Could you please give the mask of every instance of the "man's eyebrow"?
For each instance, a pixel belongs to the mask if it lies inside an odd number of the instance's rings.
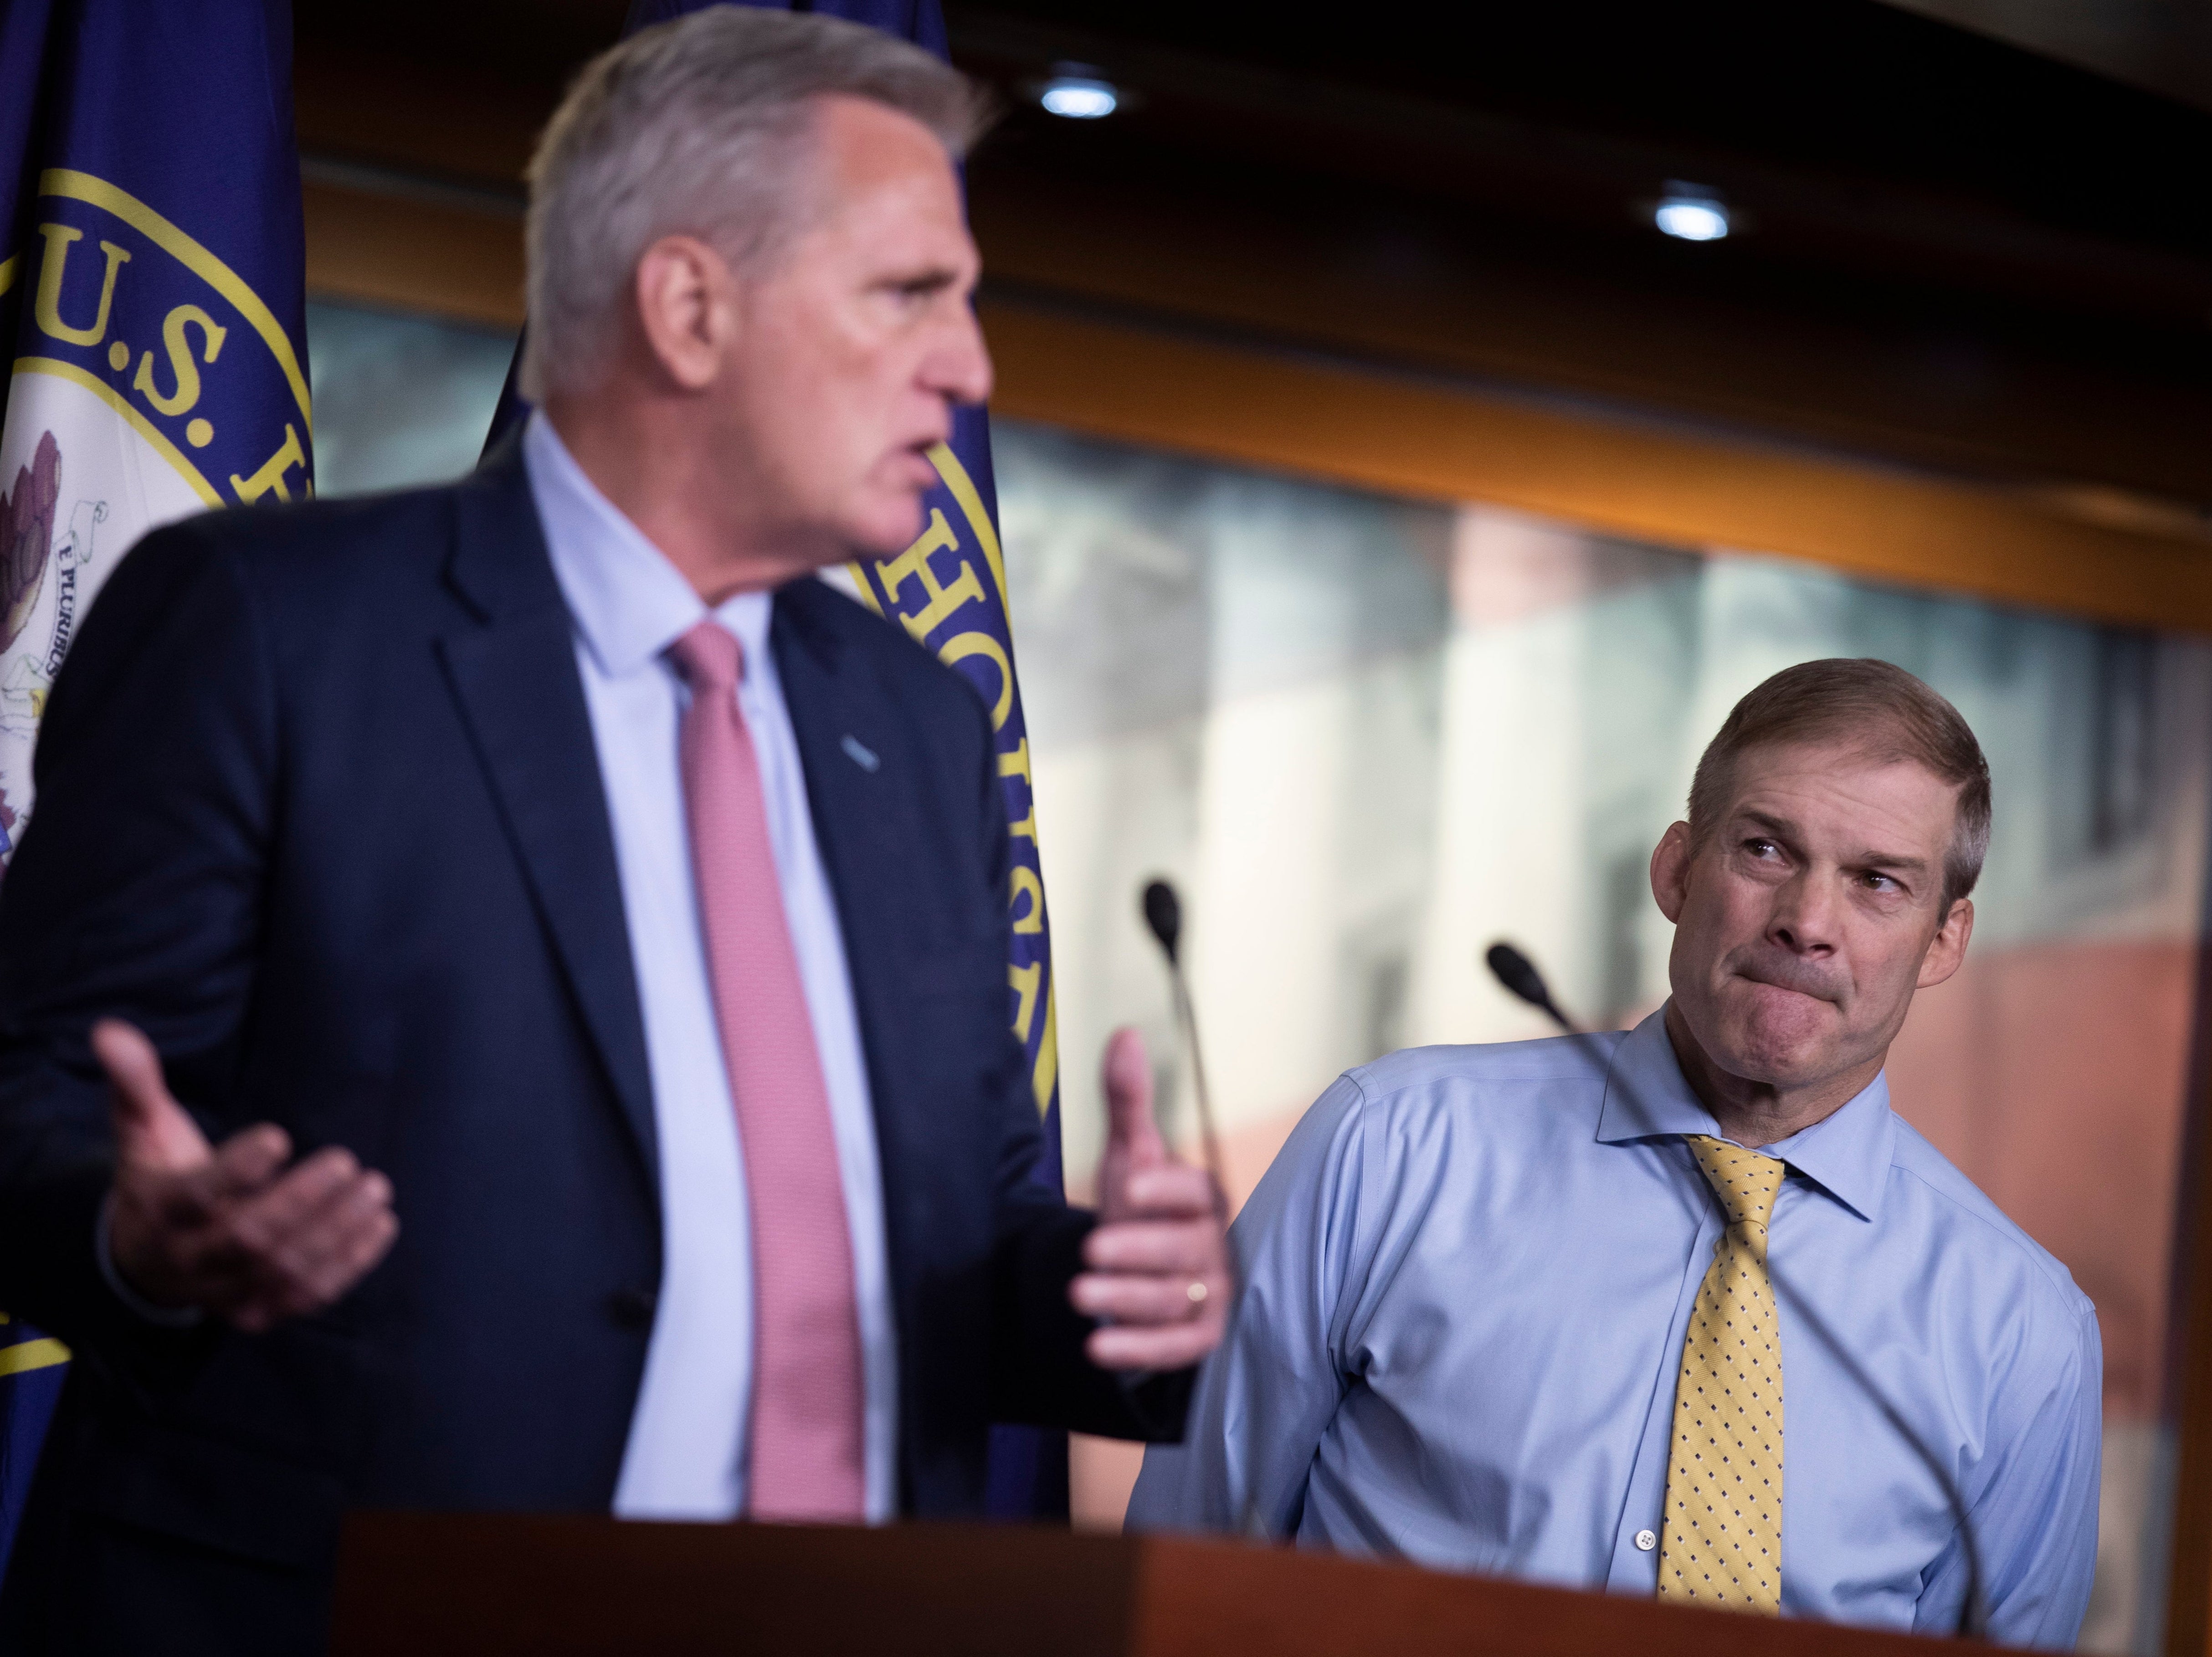
[[[931,267],[885,278],[884,285],[906,292],[935,291],[953,285],[961,280],[961,272],[953,266],[945,265]]]
[[[1850,860],[1863,868],[1918,875],[1926,873],[1930,865],[1927,859],[1895,853],[1869,851]]]
[[[1899,853],[1870,850],[1844,860],[1854,866],[1917,877],[1926,874],[1931,865],[1926,859]],[[1762,830],[1778,840],[1794,843],[1797,835],[1796,826],[1791,821],[1752,807],[1744,807],[1736,811],[1735,820]]]
[[[1794,841],[1797,833],[1796,825],[1790,821],[1753,808],[1741,808],[1735,815],[1737,820],[1764,830],[1776,838]]]

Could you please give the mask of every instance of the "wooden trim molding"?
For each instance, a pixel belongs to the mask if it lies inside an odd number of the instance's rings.
[[[524,264],[521,218],[442,201],[419,199],[390,191],[349,187],[311,178],[303,185],[307,286],[311,295],[429,313],[480,325],[518,327],[522,320]]]
[[[2208,1243],[2201,1213],[2184,1232],[2185,1287],[2177,1300],[2185,1358],[2179,1373],[2176,1407],[2178,1441],[2166,1607],[2164,1651],[2171,1657],[2206,1657],[2212,1650],[2212,1307],[2207,1284],[2212,1269],[2212,1244]],[[2196,1180],[2186,1188],[2193,1207],[2201,1209],[2204,1181]]]
[[[2188,528],[2095,521],[2100,501],[2005,490],[1674,428],[1643,424],[1245,346],[1161,332],[1036,305],[994,299],[981,312],[999,373],[995,410],[1121,440],[1437,501],[1480,501],[1560,518],[1622,535],[1692,547],[1764,552],[1820,562],[1862,577],[2148,627],[2212,632],[2212,538]]]
[[[1583,398],[1929,470],[2009,482],[2091,481],[2200,507],[2212,503],[2212,465],[2196,434],[2212,421],[2212,398],[2174,350],[2154,373],[2112,337],[2067,343],[2063,328],[2036,329],[2033,339],[1972,323],[1850,301],[1802,307],[1777,286],[1732,284],[1721,271],[1632,270],[1590,244],[1543,248],[1470,207],[1425,220],[1356,193],[1299,191],[1289,203],[1197,177],[1179,192],[1138,178],[1115,184],[1083,171],[1080,144],[1039,154],[988,146],[972,172],[969,212],[990,277],[1096,313],[1118,308],[1237,336],[1279,341],[1348,361]]]
[[[2177,1202],[2164,1420],[2175,1433],[2170,1543],[2166,1568],[2164,1650],[2168,1657],[2212,1657],[2212,1205],[2206,1200],[2212,1193],[2212,946],[2201,943],[2197,953],[2192,1055],[2188,1071],[2191,1108],[2185,1122],[2179,1198]]]
[[[2055,495],[1972,483],[1676,426],[1644,422],[1007,297],[991,295],[980,309],[999,373],[996,410],[1109,438],[1425,500],[1486,501],[1667,544],[1766,553],[1820,563],[1856,576],[2128,624],[2212,633],[2212,536],[2193,522],[2166,523],[2117,497]],[[309,290],[321,295],[429,313],[475,324],[513,327],[522,319],[520,220],[451,203],[314,180],[305,190]]]

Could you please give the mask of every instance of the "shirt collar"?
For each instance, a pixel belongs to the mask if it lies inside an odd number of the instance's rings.
[[[1809,1179],[1865,1220],[1876,1217],[1893,1158],[1896,1130],[1884,1071],[1850,1101],[1821,1121],[1761,1150]],[[1715,1134],[1717,1124],[1686,1081],[1665,1028],[1663,1005],[1619,1043],[1609,1068],[1596,1137],[1603,1144],[1694,1133]]]
[[[523,437],[523,458],[556,575],[579,635],[603,671],[621,677],[653,663],[708,612],[703,602],[675,566],[596,486],[571,455],[542,410],[528,418]],[[713,612],[744,646],[744,673],[749,679],[765,655],[771,600],[767,592],[750,592],[732,596]]]

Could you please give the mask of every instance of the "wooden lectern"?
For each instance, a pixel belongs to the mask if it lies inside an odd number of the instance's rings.
[[[1639,1657],[1923,1657],[1942,1648],[1923,1639],[1709,1611],[1232,1543],[1079,1534],[1021,1527],[913,1526],[886,1529],[620,1523],[597,1518],[363,1514],[347,1520],[335,1603],[334,1657],[688,1657],[743,1653],[781,1657],[1440,1657],[1443,1653],[1516,1657],[1631,1654]]]

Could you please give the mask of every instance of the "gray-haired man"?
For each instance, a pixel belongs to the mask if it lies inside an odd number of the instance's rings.
[[[977,272],[952,170],[975,102],[957,74],[891,38],[831,20],[729,7],[641,33],[586,70],[533,168],[530,427],[463,485],[363,502],[198,519],[147,539],[110,580],[52,695],[42,744],[40,810],[0,896],[0,1302],[64,1336],[78,1352],[0,1608],[6,1650],[247,1654],[319,1646],[338,1518],[349,1504],[843,1520],[976,1513],[994,1416],[1141,1437],[1176,1431],[1190,1365],[1216,1342],[1227,1278],[1210,1187],[1161,1147],[1133,1037],[1109,1052],[1113,1133],[1098,1216],[1067,1211],[1029,1182],[1039,1132],[1006,992],[1008,844],[987,711],[963,680],[811,575],[827,562],[905,546],[954,405],[987,394],[990,368],[967,300]]]

